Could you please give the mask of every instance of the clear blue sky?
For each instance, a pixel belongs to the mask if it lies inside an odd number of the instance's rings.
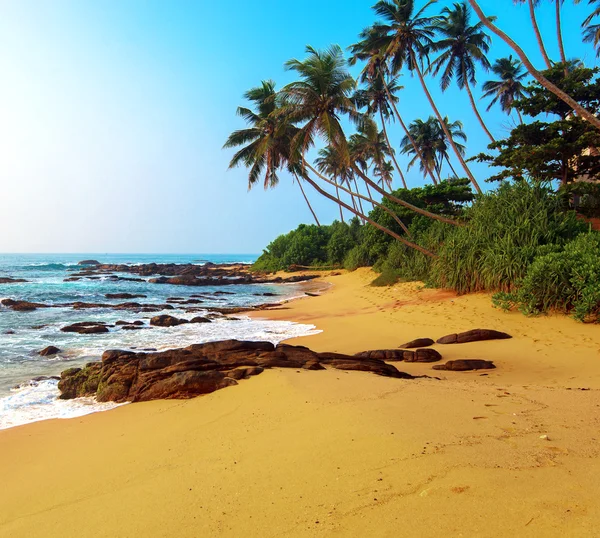
[[[234,113],[244,91],[267,77],[275,79],[280,87],[292,79],[281,67],[289,57],[303,57],[305,44],[320,48],[336,42],[344,47],[354,42],[359,31],[372,22],[371,0],[305,0],[293,3],[282,0],[244,1],[170,0],[1,0],[0,5],[0,133],[2,193],[0,252],[258,252],[275,236],[312,219],[295,185],[284,175],[279,188],[266,192],[260,187],[248,193],[245,169],[226,171],[231,152],[220,150],[229,132],[244,125]],[[510,0],[480,0],[487,13],[499,16],[498,24],[519,40],[538,66],[542,66],[525,7],[514,7]],[[435,80],[429,81],[442,113],[463,121],[469,137],[468,155],[484,150],[486,142],[464,95],[452,90],[441,96]],[[596,62],[591,46],[581,44],[579,26],[588,5],[574,7],[566,0],[564,18],[567,55],[585,57],[589,66]],[[408,121],[432,114],[416,80],[405,76],[400,110]],[[540,23],[552,58],[558,58],[551,1],[539,11]],[[337,208],[306,189],[323,223],[336,217]],[[498,112],[484,114],[494,133],[501,136],[508,129],[507,117]],[[507,55],[509,50],[495,38],[490,60]],[[411,187],[422,184],[416,166],[407,177]],[[401,138],[398,126],[389,128],[393,143]],[[474,167],[481,183],[488,174],[483,166]],[[449,3],[441,0],[431,13]]]

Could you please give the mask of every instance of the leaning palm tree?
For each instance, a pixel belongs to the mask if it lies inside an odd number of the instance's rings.
[[[366,28],[360,35],[361,40],[349,47],[352,54],[350,61],[351,65],[361,60],[366,63],[361,76],[363,82],[373,79],[378,78],[382,83],[387,96],[387,101],[392,108],[393,114],[399,123],[406,136],[410,138],[410,134],[406,125],[398,109],[397,104],[399,100],[395,94],[394,89],[387,81],[389,79],[391,81],[398,77],[391,76],[389,68],[385,61],[385,49],[387,45],[387,40],[380,35],[377,31],[372,28]],[[434,183],[436,181],[432,170],[425,168]],[[415,150],[421,159],[418,146],[412,141]]]
[[[447,116],[443,120],[446,130],[439,128],[439,140],[437,145],[438,159],[441,173],[444,161],[448,164],[455,178],[459,178],[450,160],[448,142],[445,133],[446,132],[450,133],[451,138],[463,156],[466,154],[466,145],[460,142],[467,142],[467,136],[463,129],[463,123],[458,120],[451,122]]]
[[[319,150],[319,157],[315,160],[315,164],[320,173],[329,176],[335,182],[336,196],[340,199],[339,188],[339,184],[349,184],[354,178],[354,173],[352,169],[348,164],[348,161],[341,153],[338,146],[329,145]],[[344,222],[344,218],[341,204],[339,207],[341,221]],[[351,200],[356,210],[356,205],[353,195]]]
[[[442,91],[446,91],[453,80],[456,80],[458,87],[467,91],[474,112],[483,129],[493,143],[495,140],[485,123],[478,109],[472,92],[471,85],[476,86],[476,64],[487,71],[491,68],[486,55],[490,48],[490,37],[483,31],[484,25],[480,22],[474,25],[470,24],[470,10],[466,2],[454,4],[452,8],[444,8],[441,18],[436,27],[442,37],[432,45],[432,50],[442,53],[433,62],[431,68],[436,77],[441,71],[441,85]]]
[[[512,0],[516,4],[522,4],[527,3],[529,8],[529,12],[533,29],[537,40],[540,51],[542,55],[547,68],[549,69],[553,66],[547,53],[540,30],[538,25],[536,16],[535,9],[539,4],[541,0]]]
[[[500,79],[486,81],[482,86],[484,98],[491,98],[490,104],[487,108],[488,112],[499,101],[502,110],[507,114],[511,113],[513,109],[517,112],[520,122],[524,123],[520,111],[514,107],[514,102],[519,99],[525,96],[526,92],[525,87],[522,81],[526,78],[527,73],[524,69],[522,63],[517,59],[513,59],[512,55],[508,57],[496,60],[492,67],[492,72]]]
[[[496,26],[488,16],[486,16],[476,0],[467,0],[485,26],[492,32],[499,37],[510,47],[515,51],[529,72],[536,80],[544,88],[555,95],[564,102],[581,117],[585,119],[598,129],[600,129],[600,119],[581,105],[566,93],[549,80],[539,71],[535,68],[521,47],[503,31]]]
[[[306,48],[307,58],[303,60],[292,59],[285,63],[286,68],[297,73],[301,80],[290,83],[281,90],[282,102],[281,113],[286,115],[292,123],[304,123],[292,141],[292,151],[298,150],[302,156],[314,145],[316,136],[320,136],[327,144],[336,146],[342,154],[347,154],[346,139],[339,118],[346,115],[355,123],[361,119],[352,100],[352,95],[357,84],[347,70],[347,63],[339,46],[334,45],[325,50],[319,52],[310,46]]]
[[[409,126],[409,130],[413,138],[418,145],[424,160],[419,159],[407,135],[402,139],[400,144],[401,152],[412,157],[408,165],[409,169],[413,167],[418,160],[422,171],[426,166],[435,171],[437,178],[437,182],[441,181],[439,164],[437,158],[437,145],[439,141],[439,134],[440,128],[438,120],[432,116],[428,120],[424,121],[420,119],[413,121]]]
[[[393,155],[393,151],[388,144],[387,139],[383,133],[378,130],[378,126],[372,118],[367,117],[359,127],[358,132],[354,134],[350,137],[349,143],[351,155],[354,160],[362,163],[366,163],[372,161],[375,169],[382,171],[386,169],[384,165],[387,158]],[[381,187],[386,186],[391,192],[391,177],[386,174],[378,174],[381,181]],[[365,169],[364,164],[361,168]]]
[[[356,91],[354,98],[356,106],[360,109],[365,108],[368,115],[379,115],[383,133],[387,145],[390,150],[390,155],[397,170],[404,188],[407,188],[405,177],[396,159],[394,151],[389,139],[386,124],[392,116],[390,101],[396,103],[400,100],[395,94],[404,87],[398,85],[398,77],[394,77],[386,82],[383,77],[383,73],[376,73],[374,76],[365,78],[365,87]]]
[[[421,10],[415,12],[414,5],[414,0],[381,0],[374,5],[375,12],[382,20],[373,26],[373,32],[386,42],[385,55],[392,73],[396,74],[406,67],[417,76],[434,113],[444,130],[446,129],[442,116],[430,93],[423,74],[424,66],[428,61],[428,55],[431,49],[436,25],[439,21],[439,17],[427,17],[423,14],[427,8],[433,4],[436,0],[429,0]],[[456,156],[477,192],[482,192],[480,187],[455,143],[449,133],[445,133]]]
[[[296,178],[305,200],[318,226],[318,219],[304,191],[301,181],[297,176],[297,170],[290,164],[289,145],[299,130],[288,122],[285,117],[276,115],[277,109],[275,86],[273,81],[262,81],[261,86],[253,88],[246,92],[244,97],[254,105],[254,110],[244,107],[238,107],[237,114],[247,121],[249,128],[235,131],[230,135],[225,143],[224,148],[243,147],[236,152],[230,162],[229,168],[234,168],[242,164],[249,168],[248,187],[252,188],[262,177],[264,189],[276,186],[279,181],[278,171],[286,167]]]

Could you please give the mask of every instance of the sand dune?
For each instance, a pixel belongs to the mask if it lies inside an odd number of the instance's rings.
[[[315,323],[324,333],[296,341],[319,350],[354,352],[371,348],[396,347],[406,340],[480,327],[503,330],[515,336],[512,340],[437,347],[445,357],[494,359],[499,369],[488,372],[435,372],[430,365],[399,364],[400,369],[442,378],[408,381],[384,378],[358,372],[274,370],[213,394],[192,400],[136,404],[77,419],[43,422],[0,432],[0,536],[89,537],[167,537],[228,536],[235,537],[342,536],[597,536],[600,525],[600,395],[600,327],[582,325],[563,317],[529,318],[492,309],[488,295],[457,297],[445,292],[421,289],[415,284],[401,284],[391,289],[367,287],[374,275],[363,269],[351,274],[325,278],[333,287],[321,297],[302,299],[260,315]]]

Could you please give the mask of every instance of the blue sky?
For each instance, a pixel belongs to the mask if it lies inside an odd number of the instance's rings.
[[[1,0],[0,5],[0,69],[2,73],[0,125],[2,193],[0,252],[156,252],[257,253],[274,237],[312,219],[295,185],[285,174],[279,187],[266,192],[260,187],[248,193],[245,169],[226,170],[232,152],[220,149],[229,132],[244,125],[234,114],[245,90],[270,77],[280,86],[292,80],[292,74],[284,71],[283,63],[291,57],[302,58],[306,44],[319,48],[338,42],[343,48],[354,42],[359,31],[372,22],[371,0],[304,0],[293,4],[282,0],[216,2],[204,0]],[[543,67],[525,7],[513,7],[511,0],[480,0],[486,13],[498,15],[498,24],[519,41],[538,67]],[[451,89],[442,95],[435,79],[428,82],[442,113],[462,121],[469,138],[468,155],[485,150],[486,140],[470,108],[467,95]],[[581,43],[579,25],[588,9],[587,4],[575,7],[567,0],[564,11],[565,39],[568,57],[584,57],[588,66],[596,63],[592,47]],[[404,75],[400,109],[407,121],[430,116],[431,112],[417,80]],[[539,11],[539,20],[551,57],[558,58],[552,2],[547,1]],[[337,207],[312,192],[307,184],[307,193],[323,223],[337,216]],[[494,134],[502,136],[510,126],[507,117],[497,110],[484,115]],[[510,51],[495,38],[489,59],[506,56]],[[410,187],[423,184],[416,167],[407,175]],[[482,164],[473,167],[481,184],[489,174]],[[391,142],[397,144],[402,136],[396,125],[390,127]],[[450,2],[440,1],[430,12],[438,11]]]

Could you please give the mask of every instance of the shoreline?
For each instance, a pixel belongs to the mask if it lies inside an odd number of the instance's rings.
[[[440,379],[395,380],[359,372],[271,370],[239,384],[199,398],[139,403],[75,419],[45,421],[0,431],[0,471],[6,483],[0,495],[0,536],[199,536],[348,536],[447,535],[594,536],[600,523],[597,499],[600,489],[593,477],[600,469],[600,450],[597,442],[600,377],[598,346],[600,327],[583,325],[564,317],[530,318],[493,309],[486,294],[457,297],[445,291],[421,289],[413,283],[378,289],[367,286],[374,276],[367,270],[318,278],[332,286],[320,296],[291,300],[276,308],[250,313],[250,317],[310,323],[323,332],[291,341],[315,350],[351,353],[362,350],[391,348],[415,337],[433,337],[478,327],[504,330],[514,336],[509,340],[434,347],[448,360],[464,356],[494,360],[498,369],[484,372],[435,372]],[[415,375],[433,375],[431,365],[398,363],[399,369]]]

